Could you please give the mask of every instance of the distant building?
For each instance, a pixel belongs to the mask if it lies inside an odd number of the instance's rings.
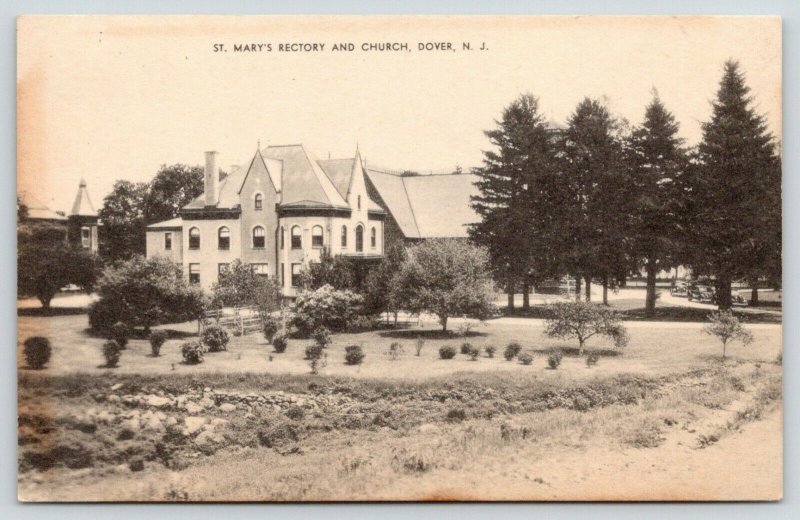
[[[100,222],[88,193],[86,181],[81,179],[76,197],[69,215],[52,210],[34,195],[26,191],[21,192],[18,196],[19,202],[27,208],[27,214],[26,221],[33,224],[42,223],[63,227],[64,239],[75,246],[89,250],[94,253],[98,253],[98,229]]]

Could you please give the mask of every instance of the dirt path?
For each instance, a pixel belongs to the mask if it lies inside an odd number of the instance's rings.
[[[452,472],[439,472],[414,483],[415,492],[409,489],[397,490],[408,499],[407,492],[424,499],[445,500],[557,500],[580,501],[628,500],[635,501],[706,500],[778,500],[782,498],[782,412],[778,410],[772,412],[762,420],[747,424],[739,431],[728,434],[717,443],[699,450],[685,432],[672,436],[658,449],[613,449],[594,446],[567,451],[563,446],[556,447],[549,457],[534,459],[523,453],[489,464],[482,460],[473,467],[467,466]],[[433,493],[418,494],[421,489],[437,490]]]

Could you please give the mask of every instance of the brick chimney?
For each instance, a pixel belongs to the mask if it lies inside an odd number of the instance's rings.
[[[205,179],[204,183],[205,201],[205,206],[215,206],[218,201],[219,169],[217,163],[217,151],[207,151],[205,154]]]

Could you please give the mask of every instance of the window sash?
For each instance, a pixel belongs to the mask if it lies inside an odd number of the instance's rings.
[[[300,282],[300,278],[301,264],[297,263],[293,263],[291,266],[291,281],[292,287],[298,287]]]
[[[173,233],[169,232],[164,234],[164,249],[167,250],[171,250],[172,248],[172,234]]]

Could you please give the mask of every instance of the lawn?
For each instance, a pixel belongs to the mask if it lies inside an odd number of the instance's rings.
[[[336,334],[327,350],[327,365],[321,369],[321,374],[340,377],[406,379],[416,380],[464,372],[527,372],[545,378],[577,378],[624,373],[656,375],[678,372],[705,365],[720,355],[721,347],[717,340],[701,333],[702,323],[628,322],[631,343],[620,353],[609,350],[610,344],[600,339],[591,339],[588,347],[600,349],[604,354],[596,367],[588,369],[582,359],[570,354],[576,344],[544,337],[542,320],[515,318],[500,318],[474,328],[468,338],[452,337],[441,333],[434,322],[398,330],[375,331],[353,334]],[[305,374],[311,372],[303,353],[310,340],[290,339],[287,351],[278,355],[259,334],[231,338],[227,352],[207,353],[203,364],[191,366],[183,364],[179,345],[198,331],[195,323],[167,327],[173,336],[163,347],[159,357],[151,357],[149,343],[142,339],[132,339],[123,354],[117,369],[105,369],[101,349],[104,339],[89,334],[86,314],[63,314],[52,316],[18,316],[18,335],[20,344],[27,336],[42,335],[49,337],[53,345],[53,354],[46,373],[52,374],[89,373],[155,374],[168,373],[175,374],[232,373]],[[781,350],[781,326],[769,324],[748,324],[756,340],[748,348],[735,343],[728,351],[733,359],[773,361]],[[493,345],[498,348],[494,358],[487,358],[484,350],[476,362],[459,353],[452,361],[439,359],[439,348],[448,344],[459,350],[464,340],[478,347]],[[533,365],[525,366],[516,361],[506,361],[502,355],[505,346],[512,341],[519,342],[534,358]],[[344,364],[344,350],[346,345],[361,345],[367,355],[361,366],[351,366]],[[546,351],[552,347],[565,348],[566,355],[559,370],[547,370]],[[395,361],[388,355],[389,345],[399,342],[404,351]],[[420,356],[414,355],[417,336],[425,340]],[[451,325],[458,328],[458,319]]]

